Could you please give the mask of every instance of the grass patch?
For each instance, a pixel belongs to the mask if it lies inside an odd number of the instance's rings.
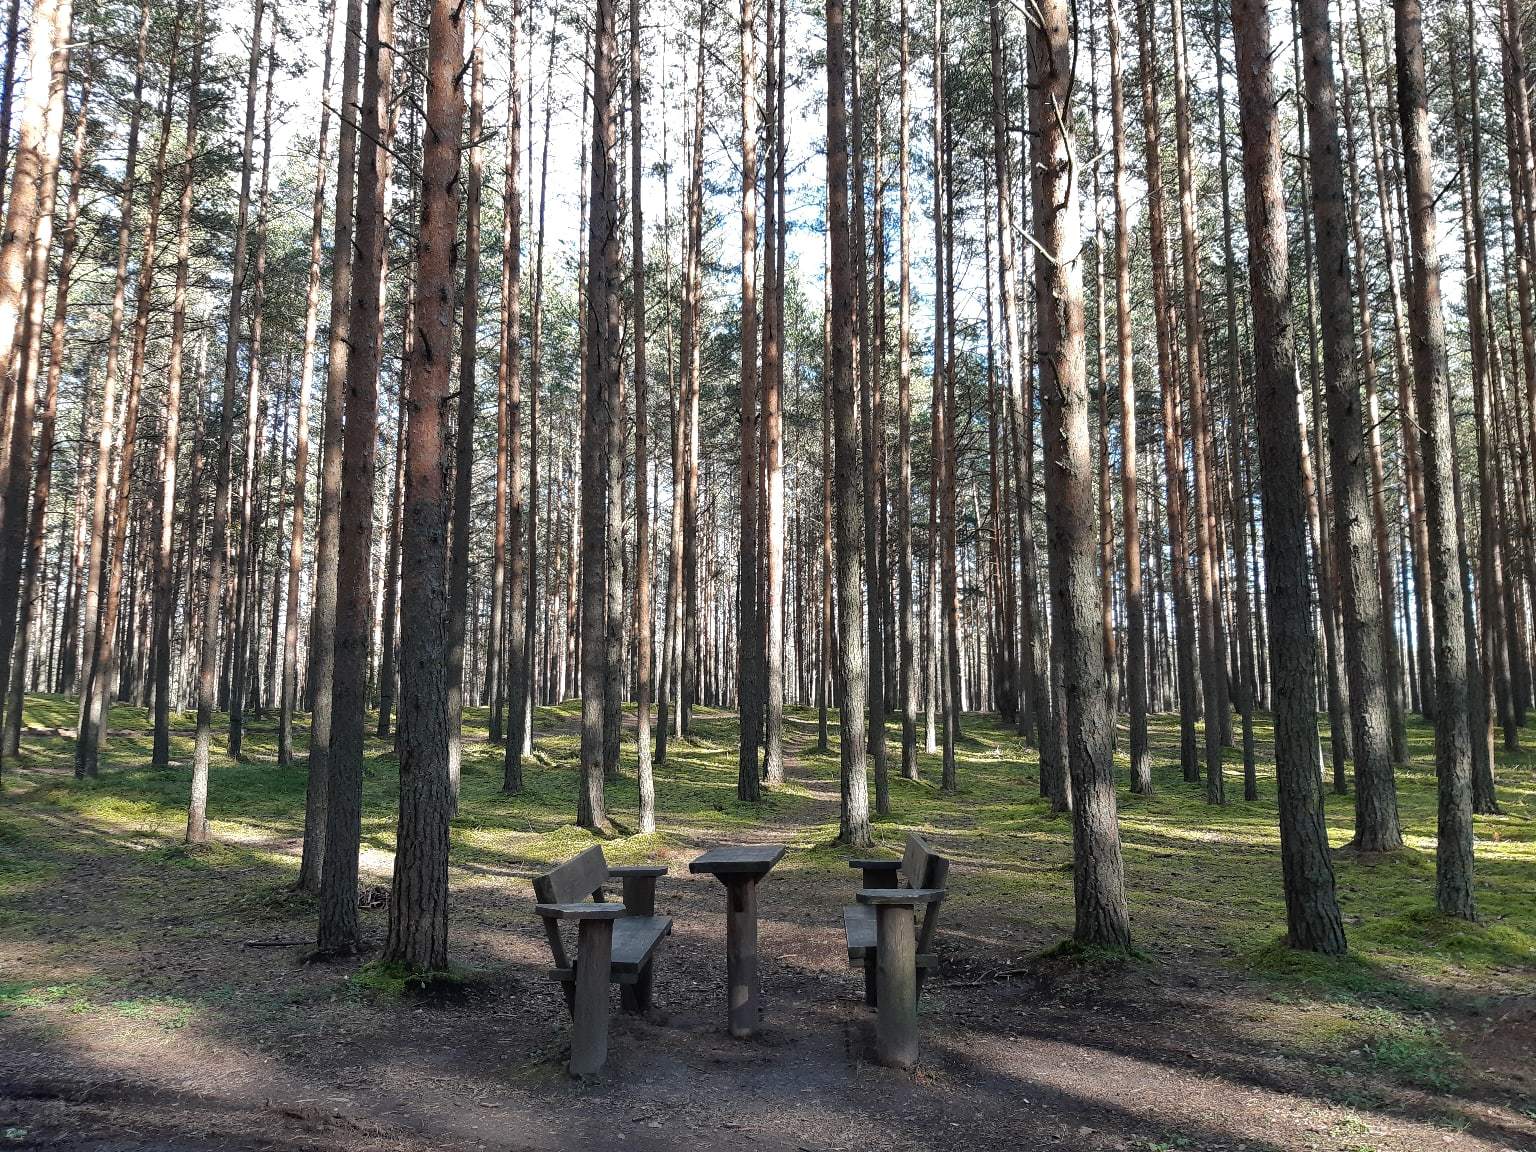
[[[475,982],[475,976],[467,970],[456,968],[441,970],[421,971],[396,962],[374,961],[364,965],[349,977],[349,986],[372,995],[389,999],[413,999],[440,1002],[456,1002],[465,998]]]
[[[1109,967],[1187,952],[1260,982],[1276,1015],[1260,1026],[1320,1063],[1364,1065],[1407,1083],[1451,1084],[1459,1072],[1430,1013],[1475,997],[1525,990],[1536,964],[1536,751],[1497,754],[1501,815],[1475,818],[1478,923],[1445,920],[1433,912],[1436,801],[1431,728],[1409,724],[1409,760],[1397,773],[1406,848],[1380,858],[1339,851],[1333,865],[1351,952],[1342,958],[1296,953],[1275,940],[1284,923],[1270,720],[1257,719],[1259,801],[1241,801],[1241,753],[1226,751],[1229,804],[1208,806],[1204,786],[1182,779],[1177,717],[1151,717],[1152,795],[1131,795],[1124,732],[1116,753],[1117,796],[1134,946],[1128,954],[1055,943],[1072,934],[1071,823],[1040,798],[1038,753],[996,717],[967,715],[957,750],[958,792],[939,790],[940,759],[919,749],[916,782],[890,771],[890,811],[874,818],[876,852],[899,857],[907,831],[925,834],[954,861],[944,928],[965,949],[1065,966]],[[37,979],[0,985],[0,1015],[42,1008],[113,1012],[125,1019],[194,1022],[210,996],[138,964],[140,951],[185,942],[236,948],[246,939],[307,938],[313,930],[314,899],[293,890],[306,787],[304,766],[278,767],[274,721],[257,719],[246,728],[244,760],[230,760],[216,734],[209,793],[214,844],[192,850],[183,845],[191,737],[173,736],[171,769],[151,769],[149,721],[143,710],[116,706],[99,778],[76,781],[68,738],[30,734],[6,778],[0,808],[0,940],[27,954]],[[849,891],[848,850],[837,844],[838,734],[817,753],[815,711],[791,707],[784,718],[791,780],[754,805],[736,800],[736,717],[700,707],[691,738],[676,740],[656,774],[658,834],[634,836],[637,793],[629,741],[620,774],[604,786],[613,830],[602,838],[574,824],[579,773],[576,705],[536,709],[536,753],[516,796],[501,791],[503,749],[485,740],[486,710],[466,708],[461,804],[451,827],[451,883],[493,888],[514,917],[528,914],[528,877],[598,842],[614,865],[663,859],[674,866],[706,844],[755,837],[769,824],[790,848],[781,866],[830,891]],[[414,996],[455,998],[474,982],[464,971],[421,975],[371,963],[350,978],[281,968],[287,953],[262,953],[270,987],[220,1001],[219,1013],[352,1010]],[[361,820],[365,882],[380,882],[394,848],[399,779],[390,742],[368,739]],[[26,702],[26,723],[35,730],[73,726],[74,699],[35,695]],[[1331,844],[1341,849],[1353,836],[1352,801],[1329,795],[1325,810]],[[80,984],[82,959],[110,973],[108,986]],[[381,935],[385,912],[364,911],[367,933]],[[887,734],[898,748],[899,722]]]

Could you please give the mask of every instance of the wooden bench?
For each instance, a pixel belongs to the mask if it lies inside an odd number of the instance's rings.
[[[671,933],[672,918],[655,914],[655,883],[668,869],[660,866],[609,867],[600,846],[593,846],[533,881],[537,912],[543,923],[554,963],[549,975],[562,983],[573,1021],[571,1071],[575,1076],[596,1072],[605,1061],[608,1011],[608,984],[619,983],[623,1009],[641,1014],[651,1007],[655,954],[663,938]],[[560,926],[563,920],[577,922],[575,956],[569,952]],[[604,887],[616,880],[622,883],[623,902],[607,902]]]
[[[863,885],[854,904],[844,908],[845,933],[850,966],[865,968],[865,1002],[878,1008],[877,1049],[882,1062],[909,1068],[916,1060],[916,1003],[928,971],[938,964],[933,946],[950,860],[933,852],[921,837],[909,833],[902,860],[858,859],[848,863],[861,871]],[[921,926],[914,931],[914,908],[923,908]]]

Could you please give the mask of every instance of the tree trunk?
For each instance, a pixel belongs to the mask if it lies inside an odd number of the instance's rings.
[[[33,492],[27,526],[25,565],[19,597],[22,616],[11,661],[9,687],[4,718],[3,757],[19,754],[24,705],[24,677],[29,635],[37,621],[41,605],[41,572],[46,556],[46,525],[56,433],[57,397],[64,364],[71,279],[75,263],[91,89],[94,77],[94,61],[87,59],[83,70],[71,156],[71,182],[61,240],[49,349],[48,372],[39,424]],[[168,388],[179,376],[174,337]],[[34,237],[34,255],[45,255],[47,245],[41,245],[43,221]],[[35,380],[37,354],[30,352],[28,371]],[[188,140],[195,139],[195,119],[189,114]],[[47,282],[44,274],[41,285],[34,279],[39,301]],[[40,333],[28,342],[34,350],[40,349]],[[42,203],[52,204],[52,196],[40,195]],[[173,430],[167,430],[167,442],[174,445]],[[164,759],[155,759],[156,766],[164,766]],[[184,308],[175,314],[184,318]],[[60,90],[62,113],[64,92]],[[185,265],[178,263],[178,275]]]
[[[481,193],[483,185],[482,137],[484,116],[483,65],[480,42],[485,15],[472,0],[465,10],[456,6],[447,21],[453,26],[451,35],[463,40],[462,12],[467,12],[471,59],[465,211],[464,269],[457,422],[454,432],[453,496],[447,595],[447,653],[448,773],[451,811],[457,813],[462,759],[465,646],[473,491],[474,431],[477,397]],[[441,81],[450,84],[463,121],[463,98],[456,79]],[[423,221],[433,211],[423,197]],[[429,122],[426,139],[435,142],[435,130]],[[456,212],[458,201],[457,185],[451,191]],[[454,155],[454,175],[459,173],[457,149]],[[418,304],[418,323],[425,323]],[[418,356],[431,350],[416,347]],[[453,287],[450,279],[447,291],[451,298]],[[452,359],[445,345],[445,361]]]
[[[1383,645],[1380,593],[1370,522],[1368,481],[1359,383],[1353,368],[1353,314],[1350,283],[1349,239],[1332,54],[1329,0],[1298,0],[1310,138],[1311,208],[1315,230],[1329,450],[1333,489],[1334,554],[1340,579],[1339,614],[1342,625],[1353,736],[1356,801],[1356,847],[1369,852],[1393,851],[1402,844],[1391,755],[1387,692],[1381,660]]]
[[[402,613],[412,625],[401,632],[400,777],[397,842],[384,961],[415,971],[439,971],[447,968],[449,823],[455,804],[452,775],[454,646],[456,639],[450,621],[448,556],[449,506],[442,479],[449,463],[445,432],[449,407],[464,97],[461,88],[465,9],[451,0],[434,0],[429,13],[421,209],[416,245],[415,334],[411,342],[406,469],[402,540]],[[472,269],[466,274],[466,346],[475,338],[469,295],[476,281]],[[478,151],[471,149],[470,203],[477,201]],[[467,420],[460,428],[460,470],[468,471],[462,444],[470,438]],[[473,374],[473,349],[460,360],[465,373]],[[471,141],[477,140],[477,114],[471,113]],[[478,61],[471,84],[478,104]],[[471,237],[477,232],[474,211],[470,213]],[[473,261],[477,239],[466,245]]]
[[[1114,164],[1117,377],[1120,421],[1120,475],[1124,540],[1127,629],[1126,652],[1127,673],[1125,687],[1129,713],[1131,792],[1149,796],[1152,786],[1147,720],[1146,626],[1142,590],[1140,529],[1137,484],[1137,426],[1132,315],[1127,143],[1119,0],[1109,0],[1108,33],[1111,80],[1112,143]]]
[[[831,303],[831,384],[833,401],[836,485],[839,492],[853,493],[859,485],[857,402],[853,359],[855,291],[848,200],[847,63],[843,0],[828,0],[826,7],[827,39],[827,164]],[[867,687],[863,630],[863,508],[856,498],[837,501],[836,530],[838,621],[841,662],[839,682],[841,798],[839,841],[854,847],[868,847],[872,842],[868,810],[866,707]]]
[[[311,706],[304,841],[297,887],[304,892],[318,892],[321,884],[327,822],[328,757],[330,752],[340,523],[339,512],[342,485],[343,425],[349,364],[355,203],[357,188],[357,117],[344,112],[353,106],[359,78],[359,46],[363,39],[362,0],[347,0],[342,45],[343,69],[338,134],[338,171],[335,193],[326,389],[324,401],[319,479],[320,487],[309,637],[308,684]]]
[[[114,435],[118,361],[125,308],[129,248],[132,231],[149,18],[148,2],[142,3],[138,40],[138,67],[131,110],[118,225],[117,264],[110,318],[91,520],[91,534],[81,621],[82,652],[80,666],[83,673],[75,750],[75,773],[78,779],[97,774],[99,741],[85,730],[102,722],[94,702],[92,679],[97,662],[96,649],[101,639],[101,596],[108,524],[107,515],[111,484],[111,454]],[[259,43],[252,53],[251,91],[248,97],[247,136],[253,131],[255,71]],[[0,368],[6,365],[5,348],[0,344]],[[248,174],[242,173],[242,186],[248,195]],[[0,411],[9,410],[9,399],[0,400]],[[4,317],[0,314],[0,332],[4,327]]]
[[[18,751],[22,706],[21,677],[26,665],[32,588],[22,589],[24,565],[28,584],[35,584],[36,565],[29,554],[32,528],[27,508],[43,322],[68,72],[68,35],[70,11],[54,12],[54,19],[64,18],[63,29],[52,27],[46,13],[33,32],[51,48],[47,61],[48,99],[44,111],[42,136],[31,159],[40,163],[36,187],[21,192],[23,211],[30,200],[37,210],[33,219],[16,221],[18,235],[30,232],[20,339],[14,347],[7,384],[14,387],[14,408],[10,413],[10,442],[5,452],[4,497],[0,509],[0,639],[0,668],[8,672],[2,685],[6,693],[5,743],[12,744],[9,734],[13,726],[18,736],[6,754]],[[43,437],[51,445],[55,394],[49,398]],[[19,599],[23,624],[18,637],[15,623]],[[14,680],[18,688],[12,701],[9,689]]]
[[[1145,170],[1158,356],[1158,372],[1162,402],[1166,504],[1174,603],[1175,658],[1180,714],[1180,761],[1186,781],[1199,780],[1195,719],[1198,703],[1195,621],[1188,580],[1183,441],[1177,391],[1176,329],[1168,280],[1165,208],[1161,169],[1160,118],[1156,66],[1141,67],[1146,152]],[[1150,0],[1136,0],[1142,61],[1152,66],[1156,59]]]
[[[1206,796],[1208,803],[1219,804],[1226,802],[1222,763],[1222,730],[1226,725],[1227,694],[1224,635],[1214,542],[1214,517],[1208,448],[1207,386],[1204,345],[1205,340],[1195,208],[1192,111],[1190,106],[1182,0],[1171,0],[1176,116],[1176,147],[1179,176],[1180,230],[1189,418],[1192,450],[1198,596],[1200,603],[1198,618],[1199,661],[1204,709]]]
[[[592,72],[591,193],[588,208],[588,235],[584,324],[587,344],[586,407],[583,415],[581,485],[581,667],[582,723],[580,749],[582,776],[578,793],[578,824],[598,830],[607,824],[604,795],[605,703],[611,689],[605,644],[609,573],[605,553],[611,423],[619,418],[613,408],[619,393],[619,343],[621,316],[617,277],[619,259],[615,85],[615,0],[597,0]]]
[[[1429,525],[1431,578],[1428,590],[1433,610],[1436,755],[1438,787],[1437,905],[1443,915],[1467,919],[1475,918],[1470,740],[1466,642],[1462,622],[1462,592],[1458,571],[1452,429],[1445,373],[1445,335],[1441,304],[1428,107],[1420,0],[1394,0],[1398,110],[1402,128],[1412,260],[1409,300],[1409,322],[1416,350],[1414,365],[1424,473],[1425,514]]]
[[[739,800],[756,801],[760,796],[757,756],[758,739],[762,721],[762,631],[758,613],[759,471],[758,424],[758,323],[756,289],[757,237],[756,207],[757,185],[757,119],[755,25],[757,17],[755,0],[742,0],[739,19],[741,86],[741,266],[739,474],[740,509],[737,632],[737,687],[740,709],[740,729],[737,795]]]
[[[344,437],[342,453],[341,502],[338,511],[337,599],[333,644],[334,677],[326,801],[326,826],[317,950],[324,955],[353,954],[360,944],[357,903],[370,599],[370,557],[373,539],[374,476],[387,220],[389,106],[393,59],[394,14],[393,0],[369,0],[357,177],[356,242],[351,281],[350,350],[346,365]]]
[[[1063,691],[1056,706],[1065,709],[1073,809],[1075,941],[1082,946],[1127,950],[1130,936],[1113,782],[1111,725],[1105,696],[1089,422],[1082,272],[1074,156],[1069,130],[1075,32],[1065,0],[1044,0],[1030,30],[1029,79],[1047,113],[1039,119],[1032,221],[1039,305],[1037,313],[1044,444],[1048,552],[1053,618]]]
[[[768,123],[765,203],[762,340],[762,453],[765,461],[762,518],[764,589],[762,620],[766,640],[763,670],[763,779],[772,785],[784,781],[782,736],[784,697],[784,498],[782,393],[783,364],[784,253],[780,237],[785,123],[781,100],[776,15],[781,21],[786,0],[769,0],[767,15],[766,83]],[[879,755],[883,762],[883,743]]]
[[[491,631],[490,642],[495,671],[492,689],[492,740],[500,739],[503,696],[508,707],[507,741],[503,761],[503,791],[511,794],[521,791],[523,746],[527,728],[527,700],[531,689],[530,662],[534,649],[527,627],[529,597],[531,546],[525,552],[524,529],[525,508],[531,513],[536,471],[531,480],[526,498],[522,472],[522,340],[521,336],[522,242],[522,191],[520,177],[522,141],[522,92],[519,72],[517,33],[523,13],[521,1],[513,6],[508,23],[508,103],[504,165],[500,324],[498,347],[498,437]],[[538,428],[530,422],[530,469],[536,454]],[[531,399],[536,390],[536,374],[529,389]]]
[[[293,764],[293,715],[297,706],[300,575],[303,549],[309,454],[309,418],[321,277],[322,238],[325,210],[327,155],[332,48],[337,0],[330,0],[327,16],[327,27],[322,70],[322,104],[316,162],[316,177],[313,197],[303,345],[295,444],[293,503],[285,609],[278,759],[281,767]],[[173,439],[167,452],[175,452]]]
[[[1281,140],[1275,96],[1269,15],[1264,0],[1234,0],[1233,25],[1242,141],[1251,293],[1261,491],[1265,529],[1265,574],[1274,693],[1276,764],[1282,863],[1289,943],[1296,948],[1332,954],[1345,952],[1346,940],[1336,898],[1324,814],[1316,712],[1315,645],[1307,569],[1307,515],[1301,475],[1302,433],[1295,393],[1296,372],[1285,208],[1282,193]]]
[[[635,418],[635,493],[636,521],[635,604],[637,652],[636,709],[638,800],[638,832],[647,834],[655,832],[655,804],[650,719],[653,642],[651,588],[650,497],[648,447],[648,381],[646,372],[645,257],[642,197],[643,175],[642,117],[644,100],[640,0],[630,0],[630,49],[631,157],[632,333]]]
[[[907,0],[900,0],[900,51],[899,74],[900,93],[899,172],[900,258],[898,361],[898,481],[895,512],[898,528],[899,685],[902,712],[901,773],[906,780],[917,780],[916,727],[918,700],[918,674],[914,662],[915,636],[918,624],[914,614],[913,592],[911,385],[912,371],[911,332],[911,255],[910,150],[911,120],[909,70],[910,62],[910,20]]]

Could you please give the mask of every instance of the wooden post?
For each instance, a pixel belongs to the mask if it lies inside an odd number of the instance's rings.
[[[579,921],[577,958],[574,986],[574,1013],[569,1071],[572,1076],[592,1075],[599,1071],[607,1060],[608,988],[611,958],[613,923],[611,919],[585,918]]]
[[[749,1037],[756,1026],[759,1008],[757,944],[757,877],[750,875],[728,875],[721,878],[726,881],[728,900],[727,923],[727,967],[730,1034],[737,1039]]]
[[[916,1064],[918,1050],[916,1008],[916,963],[913,910],[911,905],[891,903],[877,906],[878,953],[876,982],[878,1002],[876,1052],[880,1062],[891,1067],[909,1069]]]
[[[622,879],[623,901],[627,916],[654,916],[656,878],[652,875],[631,875],[625,874]]]

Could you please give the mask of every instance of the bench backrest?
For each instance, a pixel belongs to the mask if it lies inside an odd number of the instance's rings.
[[[532,879],[536,902],[550,904],[578,903],[590,899],[603,901],[603,886],[608,880],[608,868],[601,846],[594,845],[548,872]],[[543,922],[555,966],[559,968],[571,967],[557,919],[545,918]]]
[[[902,862],[901,871],[907,886],[914,889],[944,889],[951,861],[934,852],[921,837],[909,832]],[[929,951],[936,931],[942,900],[926,904],[917,942],[917,951],[920,955]]]
[[[573,903],[592,899],[601,900],[603,886],[608,880],[608,867],[601,846],[594,845],[548,872],[533,879],[535,898],[541,903]]]

